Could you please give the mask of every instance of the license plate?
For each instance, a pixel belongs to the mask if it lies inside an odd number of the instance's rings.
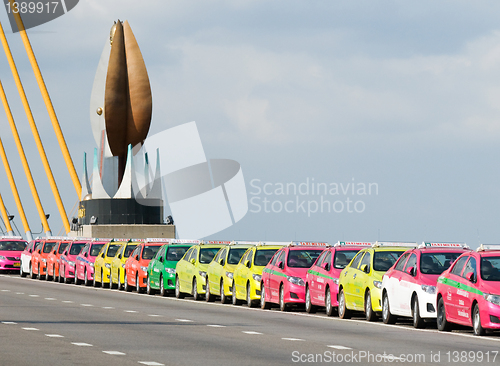
[[[20,267],[20,263],[14,263],[13,266],[16,267]]]

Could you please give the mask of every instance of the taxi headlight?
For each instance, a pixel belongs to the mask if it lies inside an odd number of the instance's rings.
[[[382,282],[380,281],[373,281],[373,284],[376,288],[381,289],[382,285]]]
[[[46,259],[44,258],[42,258],[42,262],[45,263],[46,263]]]
[[[287,279],[290,283],[301,286],[305,286],[305,283],[303,279],[299,277],[287,276]]]
[[[166,268],[165,271],[169,274],[174,275],[176,271],[175,272],[175,268]]]
[[[233,273],[231,272],[226,272],[226,276],[231,279],[233,279]]]
[[[333,282],[338,285],[339,283],[339,279],[337,278],[332,278]]]
[[[125,268],[125,263],[122,263],[121,266],[123,268]]]
[[[429,294],[435,294],[436,292],[436,286],[425,285],[421,285],[421,289],[425,292]]]
[[[499,305],[500,307],[500,295],[489,294],[487,293],[483,293],[483,298],[484,296],[485,300],[496,305]]]
[[[5,256],[1,256],[0,254],[0,260],[6,260],[6,257]]]
[[[73,261],[68,261],[68,265],[72,267],[76,266],[75,265],[75,262]]]
[[[94,267],[94,263],[89,263],[91,267]]]
[[[147,272],[148,268],[148,267],[141,266],[140,269],[145,272]]]
[[[111,268],[111,264],[109,263],[105,263],[105,267],[109,269]]]
[[[204,278],[206,278],[206,272],[204,271],[199,271],[199,275],[203,277]]]
[[[255,281],[260,282],[261,282],[262,276],[257,274],[253,274],[252,276]]]

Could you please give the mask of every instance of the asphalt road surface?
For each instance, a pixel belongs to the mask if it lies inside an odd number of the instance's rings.
[[[274,310],[249,309],[245,306],[224,305],[189,299],[180,300],[113,290],[47,282],[11,275],[0,275],[0,365],[241,365],[318,365],[322,364],[363,365],[410,364],[417,365],[500,365],[500,332],[483,337],[474,337],[471,330],[463,328],[449,333],[438,333],[433,326],[423,330],[414,330],[409,323],[401,325],[384,325],[381,321],[370,323],[359,317],[352,320],[341,320],[335,317],[327,317],[320,312],[313,315],[302,310],[285,313]]]

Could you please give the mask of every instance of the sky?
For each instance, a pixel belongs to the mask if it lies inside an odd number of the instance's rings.
[[[95,146],[90,126],[89,103],[96,67],[114,20],[128,20],[141,49],[149,73],[153,96],[153,116],[150,134],[195,120],[208,158],[233,159],[241,164],[249,200],[249,211],[242,220],[208,239],[234,240],[315,241],[460,241],[475,247],[480,243],[500,243],[499,147],[500,131],[500,28],[498,18],[500,3],[493,1],[334,1],[288,1],[231,0],[175,1],[83,0],[66,15],[27,31],[79,176],[84,152],[91,154]],[[18,68],[68,215],[76,216],[77,197],[19,35],[11,32],[6,12],[0,9],[0,18]],[[0,76],[14,114],[43,205],[54,235],[62,231],[62,224],[4,53],[0,53]],[[33,233],[42,229],[3,110],[0,114],[0,131]],[[20,231],[22,227],[6,178],[0,181],[0,192]]]

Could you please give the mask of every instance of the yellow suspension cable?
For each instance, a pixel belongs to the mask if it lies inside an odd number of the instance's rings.
[[[0,211],[4,220],[4,223],[9,236],[13,236],[14,233],[13,232],[8,215],[1,195],[0,193]]]

